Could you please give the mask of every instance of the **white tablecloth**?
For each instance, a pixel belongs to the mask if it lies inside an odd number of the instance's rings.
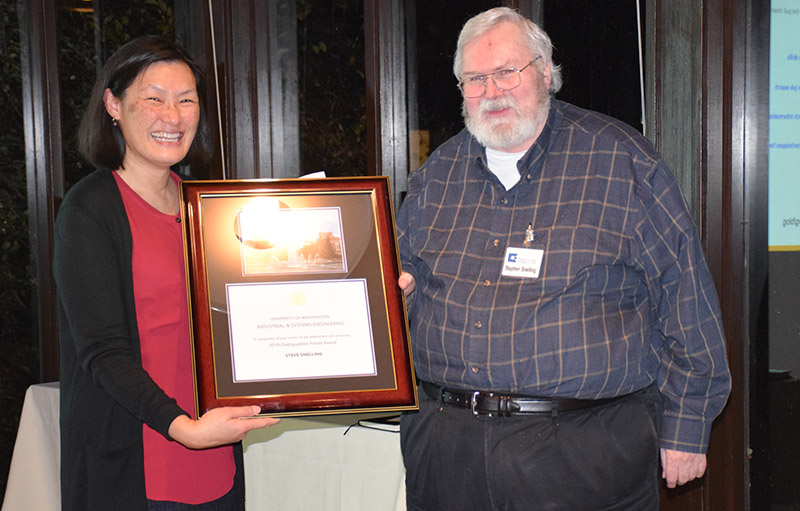
[[[279,425],[264,430],[251,432],[244,442],[247,511],[272,511],[295,510],[400,511],[405,509],[404,471],[400,454],[398,433],[350,426],[363,417],[356,414],[315,418],[284,418]],[[2,511],[56,511],[60,510],[58,400],[58,382],[31,386],[26,393]]]
[[[58,382],[30,386],[26,392],[9,473],[2,511],[54,511],[60,509],[60,486],[59,477],[60,455],[59,420],[59,391]]]
[[[360,417],[344,415],[310,419],[283,419],[279,425],[263,430],[250,432],[244,443],[247,510],[265,511],[298,510],[398,511],[405,510],[405,474],[400,451],[398,433],[364,428],[357,426],[347,429]]]

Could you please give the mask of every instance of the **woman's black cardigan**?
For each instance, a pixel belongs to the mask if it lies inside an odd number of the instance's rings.
[[[151,379],[142,366],[133,290],[132,261],[132,235],[121,195],[111,171],[99,169],[77,183],[66,196],[59,210],[55,227],[54,275],[57,287],[59,308],[61,453],[61,490],[63,511],[146,510],[142,437],[142,422],[168,438],[168,428],[176,416],[187,413]],[[236,469],[234,489],[243,510],[244,499],[243,457],[240,443],[234,446]]]

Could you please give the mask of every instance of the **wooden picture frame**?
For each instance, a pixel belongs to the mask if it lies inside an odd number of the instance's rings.
[[[397,284],[400,271],[388,177],[263,180],[181,181],[182,222],[184,226],[188,298],[191,314],[197,415],[215,407],[257,404],[265,416],[291,416],[417,409],[418,402],[403,294]]]

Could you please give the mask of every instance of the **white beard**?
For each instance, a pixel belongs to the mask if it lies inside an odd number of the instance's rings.
[[[511,95],[502,96],[494,99],[484,99],[480,101],[478,111],[474,117],[470,116],[464,104],[462,111],[466,127],[481,144],[492,149],[502,150],[518,146],[536,137],[539,131],[546,121],[549,111],[550,97],[546,90],[542,96],[542,100],[532,112],[524,112],[519,106],[515,98]],[[500,119],[486,118],[484,114],[499,109],[512,108],[515,114],[513,118]]]

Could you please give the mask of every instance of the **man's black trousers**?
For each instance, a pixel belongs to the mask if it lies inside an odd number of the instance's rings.
[[[401,422],[401,445],[406,469],[407,511],[466,511],[558,510],[563,511],[658,510],[659,462],[657,427],[661,412],[660,397],[654,385],[624,398],[601,406],[555,414],[532,414],[507,417],[475,417],[470,410],[446,405],[420,391],[420,411],[403,415]]]

